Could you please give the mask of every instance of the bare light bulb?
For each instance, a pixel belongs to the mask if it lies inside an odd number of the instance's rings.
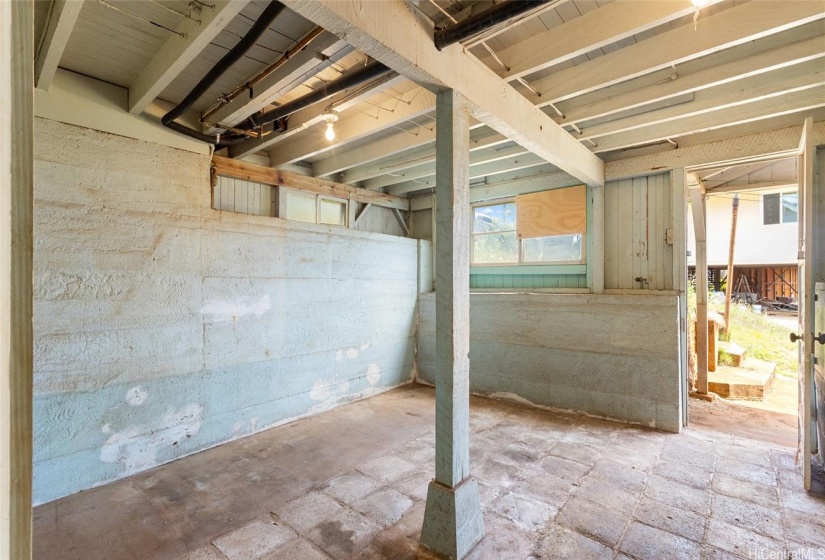
[[[332,109],[327,109],[322,116],[323,120],[326,122],[327,126],[325,133],[325,137],[327,141],[332,142],[335,138],[334,124],[338,119],[338,114],[331,110]]]

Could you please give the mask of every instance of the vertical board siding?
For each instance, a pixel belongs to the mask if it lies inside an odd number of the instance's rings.
[[[213,191],[213,200],[212,207],[218,210],[265,216],[274,216],[272,204],[275,192],[274,186],[228,177],[219,176]]]
[[[471,288],[478,289],[514,289],[518,290],[531,289],[576,288],[587,288],[587,274],[540,274],[536,275],[522,274],[471,274],[470,279]]]
[[[357,230],[399,236],[405,236],[403,231],[392,209],[372,205],[360,218],[357,225],[353,229]],[[402,216],[406,219],[407,212],[402,212]],[[351,204],[356,204],[352,201]]]
[[[666,243],[666,230],[673,227],[671,204],[672,194],[669,174],[659,174],[650,176],[607,182],[605,187],[605,289],[634,289],[675,290],[673,274],[673,246]],[[635,281],[638,277],[647,279],[647,284]]]

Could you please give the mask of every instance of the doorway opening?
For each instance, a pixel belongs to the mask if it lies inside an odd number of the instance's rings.
[[[704,207],[704,256],[707,267],[707,291],[706,295],[708,340],[707,381],[708,393],[718,396],[717,400],[690,399],[691,424],[714,426],[731,433],[758,437],[771,443],[794,447],[798,438],[798,345],[789,339],[797,331],[799,298],[798,254],[799,222],[798,156],[794,155],[773,159],[721,165],[688,171],[687,187],[700,190]],[[696,222],[689,219],[687,257],[690,355],[696,358],[697,300],[697,248]],[[689,360],[689,384],[695,388],[698,375],[698,359]],[[698,198],[693,195],[689,212],[693,214]]]

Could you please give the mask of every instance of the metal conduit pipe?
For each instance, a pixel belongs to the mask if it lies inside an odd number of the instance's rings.
[[[300,110],[328,99],[336,94],[348,89],[353,88],[377,78],[384,76],[392,72],[390,68],[379,62],[373,62],[359,69],[349,73],[334,81],[329,83],[310,93],[285,104],[248,119],[245,124],[253,127],[265,125],[286,117]]]
[[[550,0],[507,0],[490,9],[465,19],[457,24],[434,32],[434,42],[437,49],[441,50],[445,47],[468,38],[517,16],[532,10],[548,2]]]
[[[207,135],[174,121],[185,113],[217,80],[224,72],[240,59],[258,40],[268,29],[277,16],[284,10],[285,6],[276,0],[273,0],[266,8],[243,38],[229,51],[220,60],[198,83],[180,103],[162,117],[162,123],[172,129],[202,141],[215,144],[217,149],[238,143],[247,137],[243,135]]]

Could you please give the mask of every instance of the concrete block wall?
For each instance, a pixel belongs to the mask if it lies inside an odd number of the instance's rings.
[[[411,381],[414,363],[418,272],[417,240],[210,209],[209,157],[39,118],[35,138],[35,340],[34,493],[38,504],[128,475],[241,436]]]
[[[681,425],[679,388],[678,297],[663,295],[619,295],[471,293],[470,342],[470,386],[473,393],[588,414],[678,432]],[[435,294],[420,294],[417,366],[418,376],[422,382],[433,384],[435,377]]]

